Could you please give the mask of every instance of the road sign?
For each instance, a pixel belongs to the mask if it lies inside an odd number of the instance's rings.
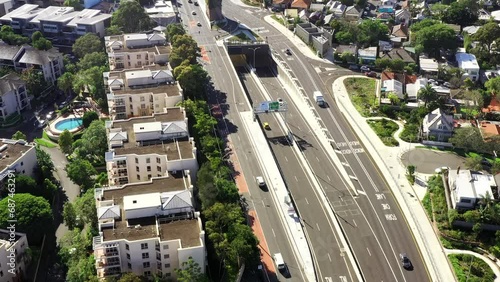
[[[269,110],[273,110],[274,111],[279,110],[279,102],[270,102],[269,105]]]

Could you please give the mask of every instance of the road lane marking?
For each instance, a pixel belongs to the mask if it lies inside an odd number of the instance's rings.
[[[275,229],[271,229],[274,237],[276,237],[274,230]]]
[[[332,261],[331,257],[329,253],[327,253],[328,257],[330,261],[331,263]]]
[[[247,161],[248,159],[248,157],[245,153],[244,155],[246,159]]]
[[[370,256],[372,256],[370,250],[367,248],[366,248],[369,255]]]
[[[354,219],[352,221],[355,226],[357,227],[357,224]]]
[[[316,225],[319,232],[320,230],[320,228],[318,223],[316,223]]]
[[[365,192],[361,190],[357,190],[358,193],[366,196],[367,195],[366,192]]]
[[[319,158],[316,156],[317,161],[320,162]]]
[[[308,198],[304,198],[307,204],[309,204],[308,200],[306,199]]]
[[[288,162],[288,160],[286,156],[285,157],[286,162]]]
[[[297,183],[298,181],[297,176],[294,176],[296,181]]]
[[[330,177],[327,175],[328,180],[331,181]]]

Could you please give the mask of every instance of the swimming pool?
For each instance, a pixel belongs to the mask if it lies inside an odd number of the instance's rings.
[[[82,125],[82,119],[80,118],[70,118],[59,121],[55,124],[55,128],[60,131],[68,130],[70,131],[79,127]]]

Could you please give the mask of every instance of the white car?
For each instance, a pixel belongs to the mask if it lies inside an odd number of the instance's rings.
[[[193,15],[196,15],[196,12],[194,11],[193,10],[191,14]]]
[[[284,105],[284,102],[282,98],[278,98],[277,101],[281,107],[282,106]]]
[[[47,125],[47,121],[45,120],[39,120],[37,126],[38,128],[42,128],[46,126]]]

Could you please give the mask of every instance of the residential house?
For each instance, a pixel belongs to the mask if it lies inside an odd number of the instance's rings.
[[[0,139],[0,182],[4,180],[11,173],[21,174],[29,176],[33,176],[34,170],[37,165],[36,150],[34,145],[30,144],[24,140],[20,140]]]
[[[341,60],[339,60],[340,57],[345,54],[352,54],[354,58],[354,61],[352,62],[356,62],[357,51],[358,49],[356,45],[355,44],[351,44],[349,45],[340,45],[335,49],[334,58],[336,62],[341,62]]]
[[[499,100],[500,98],[495,97],[497,96],[492,96],[490,103],[484,108],[482,110],[483,113],[487,113],[500,114],[500,102]]]
[[[42,72],[46,81],[50,84],[54,84],[58,77],[62,74],[63,66],[63,54],[61,53],[55,48],[46,51],[42,50],[38,50],[28,45],[16,46],[12,46],[0,41],[0,67],[6,67],[13,68],[18,71],[21,71],[29,68],[33,68]]]
[[[292,2],[292,0],[273,0],[272,2],[272,6],[276,8],[283,9],[289,7]]]
[[[26,276],[26,271],[30,263],[31,256],[28,254],[29,248],[28,242],[26,234],[10,229],[0,229],[0,281],[24,281],[29,280]]]
[[[326,5],[329,7],[329,11],[333,13],[333,14],[336,18],[340,18],[343,17],[344,13],[346,10],[347,6],[343,4],[339,1],[331,1]]]
[[[110,70],[140,68],[143,66],[158,64],[162,65],[167,63],[171,48],[168,44],[164,35],[157,33],[151,34],[127,34],[105,37],[105,46],[109,59]]]
[[[309,10],[313,11],[314,12],[318,11],[319,12],[323,12],[326,6],[324,5],[326,4],[317,3],[314,3],[310,4]]]
[[[393,27],[391,31],[390,38],[390,39],[393,44],[393,45],[397,47],[402,46],[402,43],[408,40],[408,29],[406,25],[404,24],[400,24],[393,26]]]
[[[8,13],[13,9],[13,1],[11,0],[0,0],[0,17],[3,16]]]
[[[416,83],[417,77],[414,75],[407,75],[407,74],[384,71],[381,75],[381,80],[382,84],[381,91],[383,96],[388,97],[388,93],[393,93],[397,95],[401,99],[405,99],[406,89],[407,85]]]
[[[330,31],[320,27],[316,27],[316,26],[310,23],[301,23],[296,25],[295,34],[305,42],[312,45],[318,53],[323,54],[331,47],[332,37],[333,39],[333,33]]]
[[[480,129],[483,138],[486,142],[495,140],[496,141],[500,140],[499,138],[500,136],[500,122],[487,121],[483,121],[482,120]]]
[[[28,96],[25,83],[18,75],[14,73],[10,73],[0,78],[0,118],[4,119],[10,115],[15,113],[20,114],[22,110],[31,108],[30,100]]]
[[[478,14],[479,17],[478,18],[479,20],[488,21],[491,19],[491,15],[485,10],[483,9],[479,9]]]
[[[170,1],[161,0],[157,0],[152,7],[146,7],[145,10],[149,17],[153,20],[160,26],[167,26],[170,24],[176,23],[178,18],[178,11],[174,4]]]
[[[345,9],[344,16],[345,20],[349,21],[356,22],[360,19],[363,11],[355,6],[350,6]]]
[[[326,15],[323,19],[324,25],[330,25],[331,22],[335,19],[335,15],[333,14],[330,14]]]
[[[382,12],[384,13],[379,13],[377,16],[377,20],[383,21],[386,22],[390,21],[393,17],[392,18],[392,13]]]
[[[422,134],[425,139],[435,139],[435,141],[446,142],[448,138],[452,136],[454,127],[454,123],[453,116],[447,114],[439,108],[433,111],[425,116],[423,120],[422,129]]]
[[[126,184],[116,187],[95,188],[96,209],[99,235],[93,238],[93,248],[98,279],[104,279],[130,272],[150,278],[157,276],[176,280],[176,274],[175,269],[181,268],[183,263],[192,258],[200,267],[201,272],[204,273],[206,264],[205,235],[199,213],[195,211],[193,197],[193,188],[189,173],[177,172],[161,177],[156,177],[141,183]]]
[[[321,19],[323,15],[321,11],[315,11],[311,13],[310,14],[308,17],[308,21],[313,23]]]
[[[388,51],[381,51],[379,54],[379,58],[384,59],[397,60],[401,60],[407,64],[415,63],[415,61],[410,54],[410,53],[403,48],[395,48]]]
[[[489,174],[481,174],[481,173],[469,170],[462,170],[458,168],[456,170],[451,168],[448,172],[448,185],[450,189],[450,195],[453,208],[460,210],[474,209],[482,199],[488,197],[492,200],[497,200],[494,192],[499,188],[493,176]]]
[[[138,117],[125,120],[106,121],[106,127],[108,131],[109,150],[105,155],[106,164],[110,186],[141,182],[149,180],[153,177],[161,177],[178,171],[189,170],[195,179],[198,168],[196,149],[194,139],[189,137],[186,114],[183,108],[168,108],[166,113],[154,114],[150,116]]]
[[[437,75],[439,68],[439,63],[434,59],[429,58],[422,56],[420,56],[419,60],[420,70],[422,74],[435,75]]]
[[[114,119],[125,119],[140,116],[149,116],[155,113],[162,113],[167,111],[167,109],[175,106],[183,100],[183,92],[179,85],[174,79],[171,71],[164,68],[156,67],[152,66],[139,69],[105,72],[103,75],[104,79],[104,83],[107,88],[108,95],[107,96],[110,116]]]
[[[301,9],[305,10],[309,9],[309,8],[311,4],[312,0],[293,0],[292,5],[291,3],[291,8]]]
[[[394,14],[395,23],[398,24],[403,24],[408,25],[410,21],[411,17],[411,14],[408,9],[398,9],[400,10],[396,10]]]
[[[479,78],[479,72],[480,68],[476,59],[475,55],[467,53],[462,53],[460,52],[455,54],[455,57],[459,68],[464,71],[464,74],[462,75],[462,79],[469,78],[473,81],[477,81]]]
[[[477,33],[477,32],[481,26],[468,26],[463,28],[463,32],[469,34],[469,35],[473,35]]]
[[[79,37],[89,32],[94,33],[102,38],[105,33],[105,28],[110,26],[111,14],[104,14],[99,10],[89,9],[85,9],[81,11],[75,11],[73,7],[50,6],[46,8],[41,8],[37,5],[31,4],[26,4],[8,13],[0,18],[0,23],[4,25],[9,25],[17,32],[29,37],[34,31],[39,31],[54,43],[59,43],[72,44]]]
[[[406,94],[408,98],[409,101],[417,101],[418,97],[418,92],[428,84],[427,79],[423,78],[417,78],[414,83],[409,82],[409,83],[406,84]]]
[[[358,58],[359,62],[363,64],[367,64],[374,65],[377,58],[377,53],[378,47],[374,46],[375,47],[370,47],[362,49],[358,49]]]

